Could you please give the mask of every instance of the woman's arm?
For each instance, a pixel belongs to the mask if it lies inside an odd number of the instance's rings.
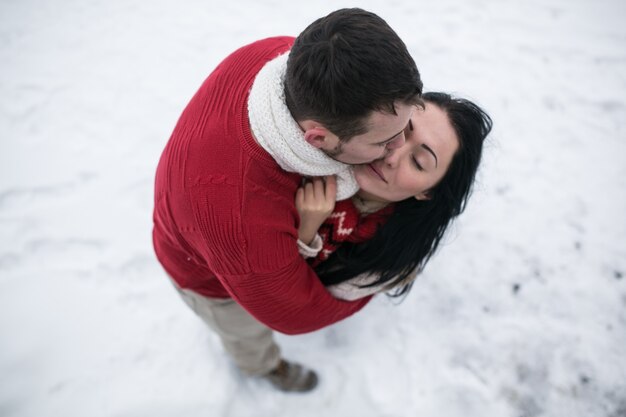
[[[363,273],[355,277],[341,283],[332,285],[327,287],[330,293],[336,298],[348,301],[352,301],[374,294],[382,292],[386,292],[398,287],[406,285],[412,282],[417,277],[417,271],[408,276],[409,277],[398,283],[393,283],[397,278],[391,280],[392,284],[388,282],[375,286],[362,288],[362,287],[372,283],[379,277],[375,274],[367,273]]]
[[[366,273],[362,274],[341,283],[328,286],[327,288],[330,293],[336,298],[349,301],[355,300],[366,296],[380,292],[385,290],[385,284],[381,285],[363,288],[361,286],[367,285],[373,282],[377,279],[377,275]]]

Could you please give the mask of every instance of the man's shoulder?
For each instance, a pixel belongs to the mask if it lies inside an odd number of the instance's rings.
[[[258,40],[251,43],[242,48],[250,48],[264,50],[269,50],[273,49],[285,51],[289,50],[293,44],[295,40],[295,38],[291,36],[275,36]]]
[[[294,37],[286,36],[277,36],[258,40],[243,46],[234,51],[230,56],[225,59],[225,63],[231,60],[236,60],[242,57],[249,57],[254,61],[267,61],[290,50],[295,39]]]

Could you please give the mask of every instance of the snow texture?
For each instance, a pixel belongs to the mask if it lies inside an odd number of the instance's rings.
[[[9,417],[264,416],[625,417],[626,409],[626,3],[619,0],[466,0],[359,2],[358,6],[379,13],[403,37],[417,63],[428,91],[445,90],[473,99],[489,111],[495,122],[476,187],[468,208],[407,298],[399,304],[382,296],[354,317],[312,334],[278,338],[287,357],[315,367],[322,377],[321,387],[309,395],[286,395],[273,390],[261,380],[242,378],[229,362],[219,342],[178,298],[153,255],[150,237],[153,177],[158,158],[185,104],[217,63],[237,47],[266,36],[299,34],[311,21],[337,8],[356,5],[348,2],[241,1],[1,0],[0,5],[0,391],[0,415]]]

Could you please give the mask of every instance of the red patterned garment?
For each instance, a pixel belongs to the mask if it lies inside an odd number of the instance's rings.
[[[285,172],[255,140],[250,129],[248,110],[249,92],[256,76],[266,63],[291,49],[294,37],[277,37],[257,41],[230,54],[207,78],[184,110],[160,159],[156,174],[153,242],[159,261],[178,286],[209,298],[232,298],[260,322],[273,329],[286,334],[300,334],[317,330],[339,321],[357,312],[367,304],[371,296],[348,302],[334,298],[300,254],[296,243],[298,216],[294,197],[301,182],[300,174]]]
[[[321,226],[318,232],[323,242],[322,248],[316,257],[309,260],[313,267],[324,261],[345,242],[362,242],[372,238],[375,234],[379,226],[385,223],[393,209],[393,205],[389,205],[375,212],[362,217],[351,199],[336,202],[334,211]]]

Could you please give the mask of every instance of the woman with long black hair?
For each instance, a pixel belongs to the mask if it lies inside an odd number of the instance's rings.
[[[435,252],[451,222],[464,211],[480,163],[483,144],[492,127],[492,120],[480,107],[468,100],[437,92],[423,94],[424,107],[416,110],[405,131],[406,143],[372,164],[354,166],[354,173],[361,190],[350,199],[335,203],[335,186],[332,178],[310,180],[297,191],[296,203],[301,219],[298,244],[303,255],[311,257],[311,262],[321,280],[337,298],[352,300],[379,292],[388,292],[395,297],[406,294],[410,289],[415,278]]]

